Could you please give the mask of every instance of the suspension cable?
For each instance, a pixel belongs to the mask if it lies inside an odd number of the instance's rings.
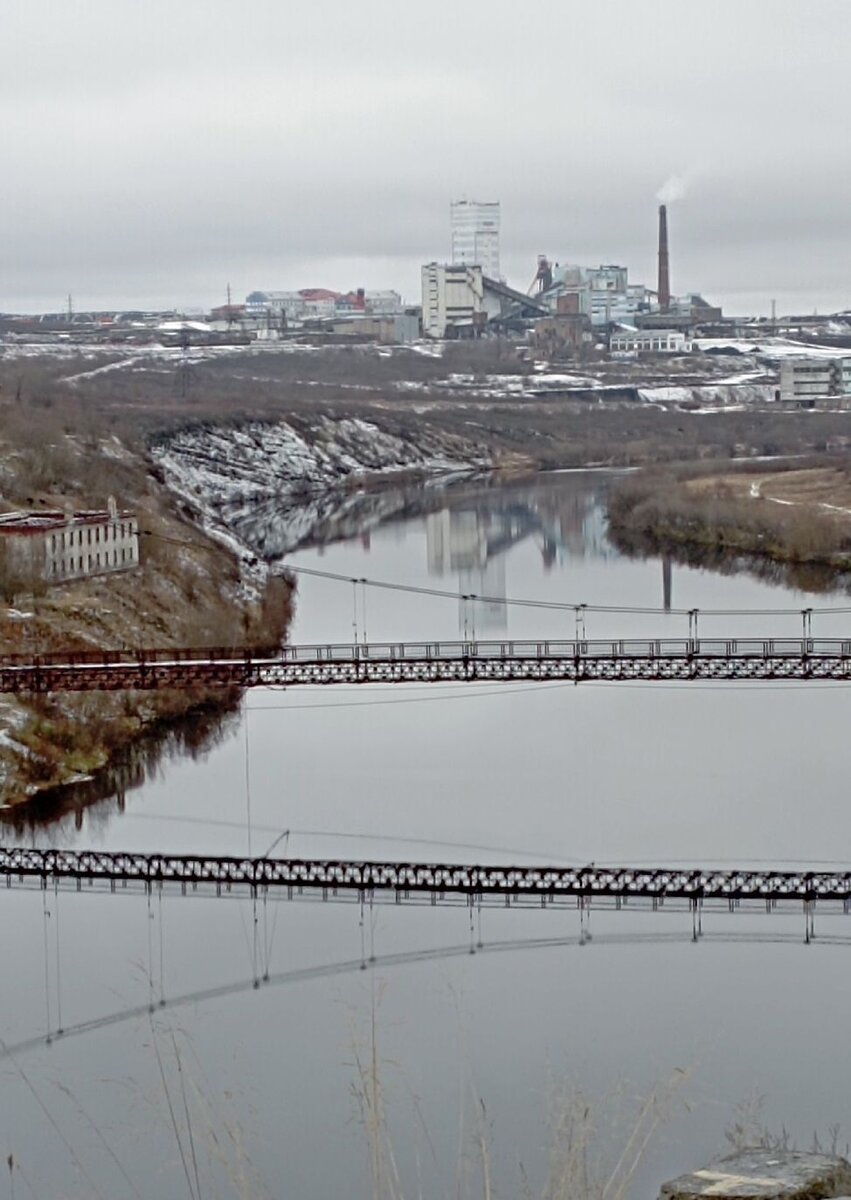
[[[604,605],[570,601],[560,601],[472,594],[424,586],[358,577],[306,567],[297,567],[285,563],[282,568],[287,572],[353,585],[361,584],[364,589],[368,587],[455,600],[572,612],[576,614],[599,613],[645,615],[672,615],[693,618],[698,611],[701,616],[747,617],[752,616],[800,616],[804,613],[846,615],[851,613],[851,606],[820,606],[743,608],[672,608],[632,605]]]
[[[458,600],[471,600],[485,603],[563,611],[575,611],[583,608],[587,612],[641,615],[670,615],[690,617],[698,610],[682,608],[667,608],[655,606],[603,605],[572,601],[563,602],[510,597],[481,595],[348,575],[281,562],[277,564],[284,573],[309,576],[366,587]],[[803,606],[798,608],[780,607],[744,608],[705,608],[698,611],[704,616],[800,616],[804,613],[844,615],[851,614],[851,606]],[[214,547],[198,542],[161,535],[142,528],[139,533],[171,544],[209,550]],[[258,558],[250,558],[251,563],[259,563]],[[265,566],[271,566],[267,559]]]

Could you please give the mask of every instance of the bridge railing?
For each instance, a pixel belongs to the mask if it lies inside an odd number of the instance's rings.
[[[851,658],[851,639],[686,638],[682,639],[536,640],[334,643],[274,647],[134,648],[78,650],[33,655],[21,653],[0,655],[0,669],[12,670],[45,667],[152,667],[171,664],[410,662],[476,659],[582,659],[795,658]]]
[[[400,902],[419,893],[430,896],[439,903],[457,896],[471,901],[491,897],[539,899],[543,904],[572,899],[584,902],[609,898],[627,902],[637,899],[741,902],[760,900],[774,904],[787,901],[838,901],[851,912],[851,871],[841,869],[819,872],[765,868],[585,866],[526,866],[510,864],[473,864],[390,860],[284,859],[88,850],[39,849],[31,847],[0,847],[0,878],[8,888],[35,879],[45,888],[49,881],[103,884],[177,885],[183,889],[214,888],[219,895],[235,887],[286,889],[299,896],[304,890],[319,889],[331,898],[340,893],[393,893]]]

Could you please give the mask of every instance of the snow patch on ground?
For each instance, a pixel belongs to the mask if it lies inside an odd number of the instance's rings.
[[[837,358],[847,355],[849,351],[834,347],[814,345],[789,339],[767,337],[757,341],[717,338],[704,338],[696,339],[694,344],[702,351],[719,351],[728,350],[734,353],[749,355],[756,355],[762,358],[774,360],[792,356]]]
[[[775,386],[770,384],[744,383],[721,383],[695,386],[662,386],[637,389],[641,402],[674,406],[684,404],[700,407],[703,411],[712,410],[716,411],[775,402]]]

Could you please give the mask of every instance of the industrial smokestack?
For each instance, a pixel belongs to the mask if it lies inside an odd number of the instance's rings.
[[[659,237],[658,260],[658,297],[660,309],[664,311],[669,310],[671,298],[670,289],[667,217],[666,205],[662,204],[659,208]]]

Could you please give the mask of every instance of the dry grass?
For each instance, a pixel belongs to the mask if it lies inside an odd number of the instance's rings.
[[[678,545],[763,555],[776,561],[846,567],[851,557],[851,479],[845,465],[770,472],[709,473],[692,478],[682,472],[648,471],[624,481],[609,497],[609,519],[614,534],[629,547],[662,548]]]
[[[290,618],[290,589],[284,580],[272,580],[265,592],[252,598],[243,591],[238,561],[179,511],[174,499],[149,470],[145,458],[110,434],[98,433],[96,415],[86,411],[77,398],[47,403],[32,388],[22,400],[5,403],[0,431],[0,507],[105,507],[110,494],[137,514],[141,530],[140,565],[135,570],[47,587],[40,581],[12,578],[0,559],[0,587],[7,604],[14,604],[31,614],[25,618],[0,608],[0,652],[36,653],[94,647],[114,648],[275,645],[282,641]],[[178,693],[70,696],[51,704],[21,701],[24,720],[15,722],[15,744],[0,748],[0,775],[4,775],[4,800],[17,804],[33,790],[52,787],[97,770],[149,726],[221,703],[226,708],[233,704],[230,695],[192,691]]]
[[[321,352],[220,356],[192,366],[192,388],[186,397],[176,387],[175,364],[162,359],[139,363],[137,367],[90,376],[70,385],[65,377],[92,368],[92,361],[0,360],[0,405],[3,422],[59,422],[61,430],[81,438],[117,435],[123,443],[142,451],[151,438],[188,424],[263,419],[359,416],[417,437],[422,429],[486,442],[494,454],[522,455],[543,466],[576,466],[591,462],[626,465],[804,452],[825,454],[830,446],[848,445],[848,415],[840,412],[737,411],[703,415],[635,403],[634,383],[647,383],[648,366],[642,364],[640,377],[625,380],[619,404],[600,405],[593,394],[586,400],[481,398],[449,395],[432,384],[454,372],[475,376],[529,372],[511,344],[486,342],[452,345],[444,358],[432,358],[410,351],[384,357],[373,347],[326,348]],[[44,480],[51,474],[50,463],[37,466]],[[415,382],[417,389],[398,389],[399,381]]]
[[[755,473],[745,470],[732,473],[713,475],[688,481],[686,485],[688,491],[694,495],[714,496],[722,492],[732,498],[744,500],[759,499],[803,508],[814,516],[825,511],[836,513],[846,510],[841,515],[851,518],[851,477],[847,469],[837,466],[826,466]]]
[[[595,1100],[573,1085],[555,1089],[549,1104],[548,1173],[539,1200],[624,1200],[659,1131],[689,1104],[681,1094],[690,1074],[679,1068],[645,1094],[636,1094],[625,1086]],[[367,1031],[352,1030],[352,1092],[368,1148],[373,1200],[405,1200],[405,1191],[388,1115],[387,1070],[397,1066],[382,1056],[379,1046],[379,1014],[383,992],[373,979]],[[485,1200],[492,1200],[493,1193],[508,1194],[504,1179],[495,1189],[492,1143],[499,1138],[499,1131],[493,1129],[484,1098],[469,1088],[469,1110],[459,1112],[458,1196],[479,1194]],[[436,1167],[440,1166],[418,1099],[409,1088],[418,1121],[425,1133]],[[526,1200],[535,1200],[521,1162],[521,1191]]]
[[[554,1100],[549,1175],[542,1200],[625,1200],[636,1174],[661,1127],[673,1118],[678,1107],[689,1107],[679,1094],[689,1076],[686,1071],[678,1069],[644,1096],[634,1096],[624,1087],[596,1102],[577,1090],[568,1088]]]

